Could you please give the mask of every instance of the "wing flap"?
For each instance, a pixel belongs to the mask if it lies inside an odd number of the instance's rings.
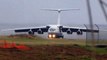
[[[87,29],[81,29],[81,31],[88,32],[93,32],[91,31],[95,32],[99,32],[99,30],[95,30]]]
[[[91,31],[95,32],[99,32],[99,30],[94,30],[96,29],[93,30],[84,28],[80,28],[76,27],[78,28],[70,27],[64,27],[60,30],[63,32],[67,32],[69,30],[73,32],[77,32],[79,30],[85,32],[93,32]]]
[[[35,28],[31,29],[33,32],[38,32],[36,31],[40,30],[44,32],[48,32],[48,29],[46,28]]]
[[[69,30],[73,32],[77,32],[78,30],[79,29],[71,28],[62,28],[62,30],[61,28],[62,32],[67,32]]]
[[[15,30],[15,32],[27,32],[31,29],[18,29],[20,30]]]

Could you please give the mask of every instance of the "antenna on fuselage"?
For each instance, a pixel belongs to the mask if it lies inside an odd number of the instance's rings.
[[[60,25],[61,17],[61,12],[64,11],[76,10],[80,10],[78,9],[44,9],[42,10],[50,11],[54,11],[58,12],[58,16],[57,25],[61,26]]]

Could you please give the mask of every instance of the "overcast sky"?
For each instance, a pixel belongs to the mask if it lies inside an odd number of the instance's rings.
[[[61,24],[87,24],[89,23],[88,18],[87,8],[86,4],[86,0],[0,0],[0,23],[4,23],[17,24],[15,23],[20,24],[29,24],[33,23],[34,24],[56,24],[57,22],[57,13],[55,12],[46,11],[42,11],[41,9],[45,8],[54,9],[59,9],[57,8],[65,9],[74,8],[78,8],[81,10],[77,10],[62,12],[61,15]],[[93,13],[93,19],[95,24],[107,24],[106,20],[105,19],[99,4],[98,0],[90,0],[91,2],[91,6]]]

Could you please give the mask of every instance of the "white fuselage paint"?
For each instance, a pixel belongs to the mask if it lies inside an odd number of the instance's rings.
[[[50,27],[48,31],[48,33],[60,33],[59,26],[57,25],[49,25]]]
[[[50,27],[48,31],[48,38],[59,38],[63,37],[63,34],[60,32],[59,25],[49,25]]]

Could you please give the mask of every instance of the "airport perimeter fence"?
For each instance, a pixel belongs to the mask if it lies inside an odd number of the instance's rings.
[[[107,25],[99,25],[95,24],[94,26],[93,24],[93,30],[98,30],[100,32],[93,32],[94,37],[94,41],[93,41],[92,36],[92,32],[86,32],[86,45],[92,45],[93,42],[94,42],[95,45],[107,45]],[[85,24],[83,25],[87,28],[85,29],[90,29],[90,26],[89,25],[85,25]]]

